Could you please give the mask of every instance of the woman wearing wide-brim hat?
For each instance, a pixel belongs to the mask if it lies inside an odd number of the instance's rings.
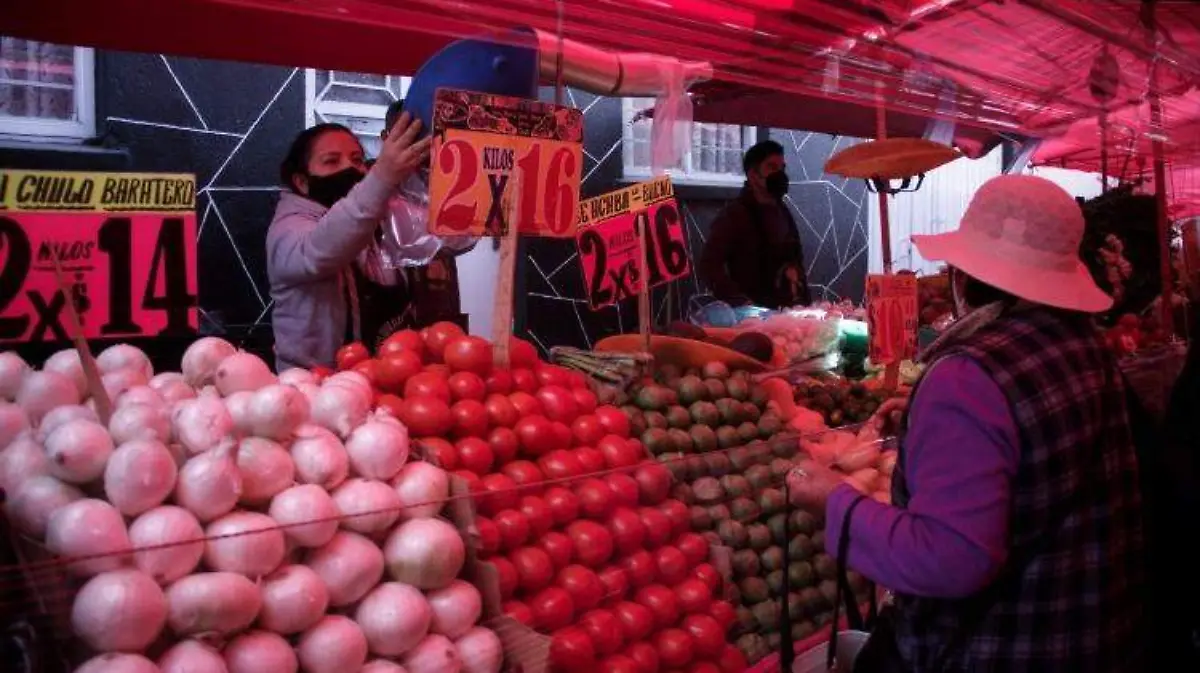
[[[1092,315],[1110,308],[1113,300],[1098,287],[1077,254],[1085,225],[1079,205],[1057,185],[1033,176],[999,176],[980,187],[956,232],[913,239],[923,257],[949,264],[960,319],[922,355],[927,371],[914,388],[901,428],[901,450],[893,480],[892,506],[876,502],[819,465],[804,465],[788,478],[793,497],[799,504],[826,506],[829,550],[848,535],[845,563],[895,593],[890,636],[879,630],[872,650],[888,652],[901,671],[1141,671],[1145,563],[1138,467],[1122,381],[1117,365],[1093,326]]]

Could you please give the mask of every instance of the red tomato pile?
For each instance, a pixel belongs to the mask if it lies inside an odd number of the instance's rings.
[[[689,510],[681,501],[670,499],[671,475],[664,466],[650,459],[641,441],[631,438],[628,417],[616,407],[599,405],[583,374],[540,361],[532,344],[513,338],[509,370],[494,369],[492,345],[482,338],[467,336],[453,323],[439,323],[419,332],[408,330],[389,336],[373,359],[360,344],[346,345],[338,355],[338,367],[363,373],[381,392],[376,403],[399,417],[428,458],[467,481],[476,495],[481,557],[495,567],[505,614],[552,637],[551,662],[554,670],[609,673],[740,673],[747,667],[742,653],[724,638],[736,615],[733,606],[715,598],[722,578],[708,560],[708,541],[690,530]]]

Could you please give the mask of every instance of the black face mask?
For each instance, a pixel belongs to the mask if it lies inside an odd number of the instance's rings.
[[[332,174],[320,176],[308,176],[308,198],[329,208],[347,195],[352,188],[364,178],[365,174],[354,167],[348,167],[342,170]]]
[[[787,194],[789,185],[789,178],[787,174],[783,169],[766,176],[765,187],[768,193],[773,197],[777,199],[781,199]]]

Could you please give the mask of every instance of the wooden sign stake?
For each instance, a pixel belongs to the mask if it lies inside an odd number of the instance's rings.
[[[493,320],[494,363],[499,367],[507,368],[509,364],[511,339],[512,341],[515,264],[518,252],[520,217],[520,171],[516,170],[513,174],[502,196],[507,228],[504,232],[499,252],[498,281],[494,297]]]
[[[639,269],[640,285],[638,301],[639,329],[643,351],[647,353],[651,353],[652,318],[648,254],[648,248],[646,241],[648,218],[643,218],[637,232],[640,252],[639,257]]]
[[[893,274],[893,262],[891,252],[889,209],[888,195],[885,189],[879,189],[877,194],[880,215],[881,245],[884,273],[888,275]],[[883,140],[887,139],[886,114],[884,104],[883,83],[876,82],[876,125],[877,129],[876,140]],[[895,390],[898,386],[900,363],[896,361],[888,364],[885,371],[884,385],[886,389]]]
[[[95,402],[96,410],[99,419],[106,428],[111,417],[111,402],[103,385],[99,371],[89,345],[83,334],[82,322],[73,299],[71,290],[63,271],[59,254],[51,255],[54,266],[57,281],[64,298],[64,302],[72,333],[71,337],[79,356],[91,396]]]

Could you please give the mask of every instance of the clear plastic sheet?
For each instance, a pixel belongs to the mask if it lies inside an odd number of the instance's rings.
[[[440,237],[428,232],[428,188],[425,175],[413,174],[403,183],[389,203],[388,212],[380,227],[380,233],[377,244],[367,251],[377,255],[380,266],[386,269],[425,266],[443,249],[458,253],[471,249],[478,239],[471,237]]]

